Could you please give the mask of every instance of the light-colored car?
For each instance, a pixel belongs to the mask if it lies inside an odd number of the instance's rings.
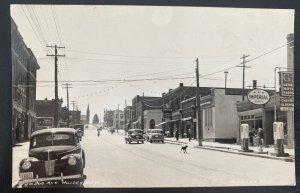
[[[154,142],[155,141],[164,143],[164,139],[163,130],[161,129],[151,129],[151,131],[149,133],[149,139],[150,143]]]

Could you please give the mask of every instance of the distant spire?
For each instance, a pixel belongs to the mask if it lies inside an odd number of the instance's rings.
[[[89,123],[90,117],[90,116],[89,103],[88,105],[86,115],[87,122],[89,125],[90,121]]]

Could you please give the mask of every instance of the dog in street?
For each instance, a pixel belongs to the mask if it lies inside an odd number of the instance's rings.
[[[180,154],[182,150],[184,152],[182,153],[187,153],[187,147],[189,146],[186,145],[184,146],[182,146],[180,152]]]

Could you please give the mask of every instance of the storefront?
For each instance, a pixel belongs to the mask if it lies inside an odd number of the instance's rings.
[[[274,96],[271,96],[269,101],[267,104],[263,105],[257,105],[253,104],[248,101],[238,102],[237,104],[237,108],[239,119],[239,125],[244,124],[244,123],[249,124],[249,128],[253,131],[256,136],[258,129],[258,128],[262,128],[264,132],[264,139],[265,145],[273,145],[274,143],[273,133],[274,113],[275,104],[274,101]],[[287,135],[287,119],[286,112],[280,110],[279,106],[279,102],[277,100],[276,108],[277,116],[276,121],[279,122],[283,122],[284,128],[284,134]],[[287,143],[285,139],[285,144]],[[239,138],[240,140],[240,136],[239,134]]]

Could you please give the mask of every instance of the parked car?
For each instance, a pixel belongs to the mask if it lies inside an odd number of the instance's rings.
[[[20,179],[17,187],[22,187],[23,185],[30,184],[38,182],[48,182],[52,181],[61,182],[71,180],[80,180],[84,179],[83,172],[85,165],[85,154],[79,142],[77,130],[70,128],[53,128],[47,129],[40,130],[33,132],[30,138],[29,155],[27,158],[21,160],[19,167],[19,175]]]
[[[151,129],[151,132],[149,134],[149,139],[150,143],[155,142],[153,141],[158,141],[164,143],[164,139],[163,130],[161,129]]]
[[[127,143],[131,144],[131,142],[135,142],[140,143],[138,142],[144,143],[143,131],[140,129],[132,129],[128,130],[128,131],[125,137],[125,141],[126,145]]]

